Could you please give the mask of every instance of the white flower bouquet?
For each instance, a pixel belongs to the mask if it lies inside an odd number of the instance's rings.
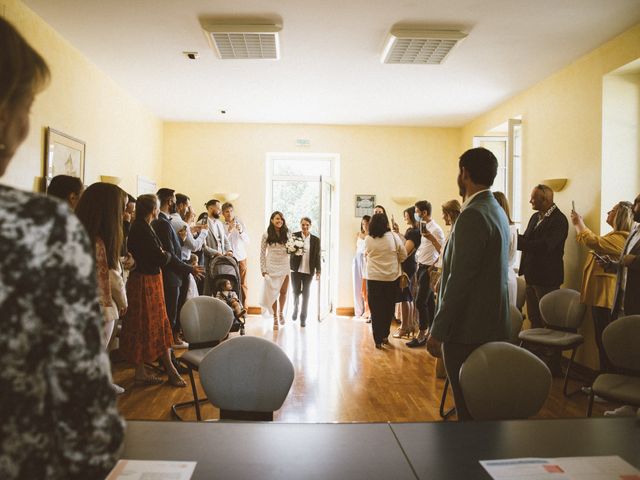
[[[285,245],[287,253],[292,254],[298,256],[302,256],[304,253],[304,242],[302,239],[295,237],[290,237],[287,241]]]

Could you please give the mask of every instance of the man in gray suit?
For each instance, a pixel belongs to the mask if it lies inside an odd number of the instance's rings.
[[[462,364],[476,348],[487,342],[507,340],[509,333],[508,269],[509,229],[507,217],[490,190],[497,172],[497,159],[488,149],[475,148],[467,151],[460,157],[458,183],[460,194],[465,200],[444,252],[442,277],[438,300],[438,307],[427,343],[427,349],[435,357],[443,356],[446,370],[451,384],[459,421],[472,420],[465,403],[459,382],[459,371]]]

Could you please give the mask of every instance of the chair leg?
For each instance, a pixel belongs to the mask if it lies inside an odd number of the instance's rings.
[[[568,383],[570,372],[571,367],[575,357],[577,351],[577,347],[572,350],[572,354],[566,371],[563,388],[563,393],[566,397],[570,397],[571,396],[579,391],[578,389],[570,393],[567,393]]]
[[[445,420],[450,416],[455,413],[455,406],[446,411],[444,409],[447,393],[450,383],[448,377],[447,377],[445,382],[443,391],[441,399],[439,413],[441,417]]]
[[[587,417],[591,417],[592,416],[592,412],[595,395],[595,393],[591,389],[589,396],[589,400],[587,413]]]
[[[183,408],[195,406],[196,416],[197,421],[201,421],[200,403],[208,402],[208,398],[199,399],[198,396],[197,389],[194,376],[193,375],[193,369],[188,365],[189,371],[189,375],[193,394],[194,400],[176,403],[171,406],[172,413],[177,420],[183,421],[177,410]]]

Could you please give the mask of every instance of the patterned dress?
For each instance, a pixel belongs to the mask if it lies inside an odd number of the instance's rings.
[[[118,413],[110,376],[108,358],[101,341],[103,320],[96,294],[96,274],[90,243],[79,221],[64,204],[43,196],[0,186],[0,364],[0,479],[70,479],[103,478],[115,462],[123,437],[123,422]]]

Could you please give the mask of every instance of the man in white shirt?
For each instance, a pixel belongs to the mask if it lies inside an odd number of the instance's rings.
[[[293,239],[301,239],[304,243],[302,254],[292,253],[290,257],[291,276],[294,304],[293,320],[296,321],[299,311],[300,315],[300,323],[301,327],[305,327],[306,323],[308,304],[310,296],[310,291],[311,281],[315,274],[316,280],[319,280],[321,271],[320,240],[317,236],[310,234],[311,223],[311,219],[307,217],[303,217],[300,222],[301,230],[292,234]],[[300,296],[302,296],[302,305],[299,307],[299,302]]]
[[[219,255],[233,256],[233,251],[227,235],[225,231],[225,227],[220,218],[221,208],[219,199],[211,199],[205,205],[208,214],[207,221],[208,234],[204,248],[205,256],[205,271],[206,275],[205,279],[204,292],[205,295],[210,295],[214,293],[214,287],[210,273],[209,264],[211,260]]]
[[[431,203],[425,200],[415,202],[415,217],[420,223],[421,242],[415,256],[418,267],[416,275],[418,288],[415,303],[419,318],[419,335],[407,343],[407,347],[414,348],[426,345],[427,332],[435,315],[435,299],[434,294],[430,287],[429,274],[439,257],[445,238],[442,228],[431,218],[432,208]]]
[[[170,215],[171,224],[181,239],[181,260],[188,262],[192,253],[201,250],[205,244],[208,233],[207,226],[203,225],[196,225],[190,228],[184,219],[185,215],[190,206],[190,200],[188,196],[178,193],[176,196],[176,212]]]
[[[222,204],[222,215],[224,219],[225,230],[229,240],[234,257],[238,262],[240,277],[240,285],[242,293],[242,303],[247,306],[247,294],[248,290],[247,283],[247,256],[246,247],[250,241],[245,225],[238,217],[234,215],[234,206],[229,202]]]

